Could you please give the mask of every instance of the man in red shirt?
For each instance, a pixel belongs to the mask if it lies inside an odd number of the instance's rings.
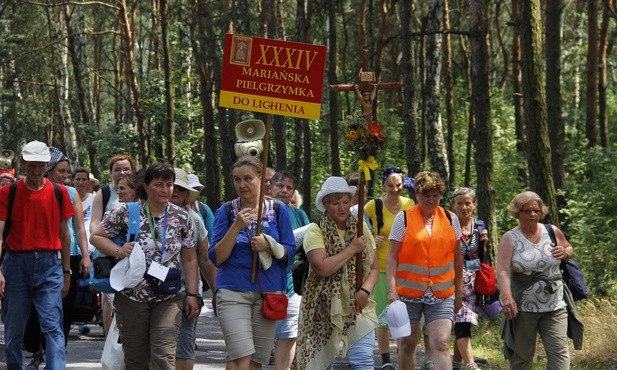
[[[29,315],[30,308],[33,304],[40,317],[41,329],[46,339],[45,363],[49,370],[66,369],[66,360],[62,319],[62,298],[68,291],[70,284],[70,237],[66,221],[75,214],[66,187],[53,184],[44,177],[47,163],[50,159],[50,153],[46,144],[38,141],[32,141],[25,145],[22,151],[21,167],[25,169],[26,177],[17,182],[10,216],[8,213],[10,185],[0,189],[0,235],[4,235],[5,226],[10,217],[10,228],[7,235],[0,242],[6,252],[0,272],[0,295],[2,302],[7,370],[22,369],[22,345],[25,326]]]

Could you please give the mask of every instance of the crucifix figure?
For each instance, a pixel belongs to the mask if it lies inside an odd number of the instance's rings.
[[[378,90],[391,89],[400,89],[402,83],[394,82],[385,83],[376,81],[375,72],[368,71],[369,57],[369,53],[367,49],[363,49],[363,61],[361,70],[359,73],[359,84],[346,84],[330,85],[332,91],[355,91],[356,95],[362,106],[362,111],[366,122],[371,122],[374,120],[373,115],[373,104],[377,96]]]
[[[330,85],[332,91],[354,91],[362,106],[362,114],[367,125],[375,121],[373,113],[373,105],[379,89],[400,89],[401,83],[396,82],[388,83],[377,82],[375,72],[368,72],[369,56],[368,49],[363,49],[363,61],[361,70],[359,74],[359,84],[350,84]],[[362,174],[361,172],[358,185],[358,203],[359,205],[358,220],[357,237],[363,236],[363,216],[362,207],[364,203],[364,192],[365,188]],[[356,289],[362,288],[363,276],[362,253],[356,254]]]

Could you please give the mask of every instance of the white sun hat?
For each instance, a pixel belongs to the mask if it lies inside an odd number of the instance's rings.
[[[205,187],[204,186],[204,185],[200,183],[198,176],[194,174],[189,174],[188,177],[188,185],[192,188],[199,190],[200,190]]]
[[[199,192],[189,185],[189,178],[187,172],[182,169],[178,168],[174,168],[175,178],[174,185],[181,187],[189,191],[187,202],[190,203],[194,202],[199,196]]]
[[[411,333],[411,328],[407,308],[404,302],[398,300],[391,303],[387,306],[387,313],[386,313],[388,325],[390,330],[391,336],[396,339],[403,337],[409,336]]]
[[[325,207],[323,203],[323,198],[327,195],[335,193],[347,193],[351,195],[349,196],[354,196],[357,188],[354,186],[349,186],[345,179],[341,177],[335,177],[333,176],[326,179],[316,197],[316,207],[320,212],[325,212]]]

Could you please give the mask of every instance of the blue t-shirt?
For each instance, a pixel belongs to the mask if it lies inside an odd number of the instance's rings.
[[[225,235],[235,219],[236,211],[232,208],[230,220],[229,218],[226,204],[222,205],[215,213],[212,242],[209,248],[209,258],[218,268],[216,283],[217,289],[228,289],[238,291],[260,291],[259,280],[263,291],[285,291],[287,286],[286,266],[292,263],[296,249],[290,217],[286,206],[279,202],[279,216],[277,217],[275,212],[273,200],[266,200],[261,227],[261,232],[270,236],[287,249],[287,259],[282,261],[273,257],[271,267],[265,271],[258,269],[259,278],[252,285],[250,281],[253,254],[247,234],[251,235],[247,227],[237,234],[235,244],[231,253],[226,261],[219,263],[216,259],[215,247]],[[238,199],[238,206],[241,210],[241,203]]]

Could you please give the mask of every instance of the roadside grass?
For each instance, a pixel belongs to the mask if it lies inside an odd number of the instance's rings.
[[[583,350],[574,350],[570,340],[571,369],[591,370],[600,369],[617,369],[617,298],[594,298],[576,303],[585,327]],[[502,343],[499,333],[501,315],[491,320],[481,319],[479,328],[472,331],[472,344],[475,356],[487,359],[491,369],[508,369],[508,365],[502,354]],[[539,339],[536,349],[536,359],[534,363],[534,370],[546,369],[546,356],[541,342]]]

